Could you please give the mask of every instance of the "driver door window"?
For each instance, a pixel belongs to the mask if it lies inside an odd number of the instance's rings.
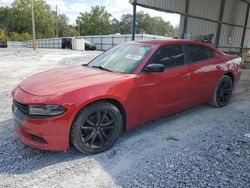
[[[155,53],[150,61],[149,65],[150,64],[161,64],[165,66],[165,69],[171,68],[183,65],[185,64],[184,55],[183,45],[169,45],[168,46],[160,47]]]

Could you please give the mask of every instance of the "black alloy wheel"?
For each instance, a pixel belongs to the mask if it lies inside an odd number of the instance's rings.
[[[220,81],[215,92],[214,98],[214,102],[213,102],[216,107],[223,107],[227,105],[230,101],[232,97],[233,87],[233,82],[231,78],[229,76],[225,75],[220,79]]]
[[[101,152],[111,147],[119,137],[122,131],[123,123],[121,114],[116,106],[108,102],[97,102],[85,108],[81,111],[76,119],[71,131],[71,140],[75,147],[81,152],[89,154],[93,154]]]

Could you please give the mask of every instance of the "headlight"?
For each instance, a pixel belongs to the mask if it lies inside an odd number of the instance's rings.
[[[58,105],[29,105],[29,115],[34,116],[54,116],[62,114],[67,110],[63,107]]]

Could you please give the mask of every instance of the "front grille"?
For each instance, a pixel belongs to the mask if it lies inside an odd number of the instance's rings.
[[[20,111],[27,115],[28,113],[28,105],[23,104],[18,102],[14,100],[13,101],[13,106],[14,104],[16,108]]]

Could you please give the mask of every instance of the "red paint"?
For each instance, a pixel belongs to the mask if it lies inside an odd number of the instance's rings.
[[[63,150],[69,148],[69,139],[71,126],[78,112],[87,105],[98,100],[112,99],[121,103],[125,110],[127,118],[127,130],[133,129],[146,122],[181,111],[190,107],[210,102],[219,79],[226,73],[233,73],[235,80],[235,86],[239,80],[241,71],[240,64],[241,59],[230,55],[226,55],[211,45],[201,42],[185,40],[156,41],[133,42],[152,45],[153,49],[144,59],[133,74],[113,73],[81,66],[68,67],[49,71],[34,75],[21,83],[12,93],[14,100],[24,104],[57,104],[66,108],[67,112],[60,116],[44,119],[38,119],[26,118],[22,123],[15,116],[16,122],[16,130],[19,137],[26,144],[38,148],[46,150]],[[215,50],[217,57],[209,61],[192,64],[165,70],[165,72],[159,73],[141,73],[141,71],[155,51],[161,46],[171,44],[196,44],[210,47]],[[47,143],[38,142],[31,139],[31,135],[35,135],[43,138]]]

